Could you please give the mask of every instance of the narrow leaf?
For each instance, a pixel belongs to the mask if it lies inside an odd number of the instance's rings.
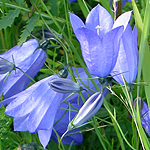
[[[25,42],[27,38],[33,30],[36,23],[38,19],[38,16],[36,15],[32,17],[27,21],[27,25],[26,25],[24,30],[22,31],[21,38],[19,40],[18,45],[21,46],[23,42]]]
[[[16,9],[14,10],[10,10],[9,13],[5,14],[7,15],[3,17],[1,21],[0,19],[0,30],[4,28],[4,29],[9,26],[10,27],[16,17],[18,17],[19,13],[20,13],[20,9]]]
[[[89,10],[84,0],[78,0],[78,3],[80,7],[82,12],[83,12],[85,18],[86,18],[89,12]]]

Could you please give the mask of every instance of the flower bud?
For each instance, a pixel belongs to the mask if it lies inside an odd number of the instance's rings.
[[[2,58],[0,58],[0,74],[4,74],[8,72],[11,72],[14,68],[15,67],[14,64]]]
[[[70,122],[68,126],[68,130],[70,130],[81,125],[88,120],[95,114],[97,113],[97,112],[100,108],[103,102],[104,97],[102,93],[98,92],[97,92],[90,97],[88,99],[81,108],[78,113],[74,120]]]
[[[52,79],[49,84],[52,90],[53,90],[60,93],[68,93],[77,92],[82,90],[82,87],[78,86],[80,85],[76,83],[71,80],[62,78],[55,78],[57,79]]]

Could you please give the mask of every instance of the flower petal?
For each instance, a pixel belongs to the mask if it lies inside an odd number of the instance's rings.
[[[20,117],[16,118],[14,118],[14,131],[28,131],[28,130],[26,122],[28,118],[28,115],[27,115],[23,117],[18,118]]]
[[[15,98],[16,99],[12,101],[6,108],[5,114],[6,113],[8,115],[15,117],[20,117],[24,116],[29,113],[30,113],[30,111],[34,109],[41,99],[41,95],[44,94],[41,92],[44,92],[48,90],[50,90],[48,83],[49,79],[57,76],[50,76],[52,77],[48,77],[34,84],[24,91],[14,96]],[[14,98],[9,98],[6,100],[12,99]]]
[[[74,32],[77,38],[78,38],[78,34],[76,34],[76,30],[81,27],[84,27],[85,26],[83,22],[77,15],[70,13],[69,12],[70,20],[71,24]]]
[[[97,33],[97,30],[96,28],[99,24],[100,28],[100,37],[103,37],[103,35],[110,31],[112,28],[113,24],[113,20],[111,16],[106,9],[102,7],[102,6],[98,4],[98,5],[91,10],[88,15],[86,19],[86,28],[90,29],[91,30],[96,33]]]
[[[119,16],[115,21],[113,27],[114,28],[118,27],[123,25],[124,27],[124,32],[130,20],[132,13],[132,11],[127,11],[129,12],[126,12]]]
[[[52,129],[48,130],[39,130],[38,132],[38,136],[41,143],[44,148],[45,149],[48,144],[51,137],[52,131]]]
[[[51,128],[49,127],[53,127],[54,119],[57,111],[59,107],[62,102],[62,94],[59,94],[51,90],[50,90],[46,92],[47,93],[43,95],[41,100],[31,113],[30,112],[29,118],[27,124],[29,131],[29,132],[33,133],[37,131],[38,130],[45,130]]]
[[[120,44],[119,52],[116,64],[114,69],[113,70],[112,74],[111,74],[115,80],[121,84],[124,84],[121,74],[122,73],[124,77],[128,84],[129,83],[133,83],[136,77],[138,69],[138,55],[137,38],[137,34],[135,33],[133,35],[132,30],[132,29],[130,25],[128,25],[122,36],[122,38]],[[133,31],[135,32],[137,31]]]

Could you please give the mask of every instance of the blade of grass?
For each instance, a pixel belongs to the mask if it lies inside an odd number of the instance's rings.
[[[89,12],[89,10],[84,0],[78,0],[78,3],[83,14],[85,18],[86,18]]]
[[[139,63],[138,72],[137,81],[139,84],[141,77],[141,72],[143,67],[143,76],[145,77],[144,81],[149,83],[150,85],[150,78],[148,77],[147,79],[147,75],[148,76],[150,76],[150,71],[146,70],[148,69],[146,65],[147,64],[149,64],[150,66],[150,59],[147,59],[147,56],[150,56],[150,54],[147,40],[148,38],[149,31],[150,27],[150,12],[149,14],[150,6],[150,1],[147,1],[146,9],[145,12],[144,17],[144,21],[142,25],[142,20],[139,12],[136,5],[134,0],[132,1],[133,7],[133,11],[135,16],[135,20],[137,27],[138,35],[140,40],[139,41]],[[145,88],[147,97],[148,98],[148,102],[150,105],[150,93],[148,92],[147,91],[148,88]],[[138,85],[137,90],[137,95],[139,96],[140,87]]]

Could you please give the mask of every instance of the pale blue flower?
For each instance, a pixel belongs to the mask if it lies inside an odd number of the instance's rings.
[[[116,63],[119,49],[120,38],[123,32],[123,26],[125,30],[128,23],[130,19],[132,11],[128,12],[127,12],[122,15],[113,23],[113,20],[111,16],[106,9],[101,6],[99,4],[91,10],[86,19],[85,25],[79,17],[71,13],[70,14],[70,19],[72,27],[76,36],[80,43],[82,52],[82,55],[87,66],[91,74],[95,75],[99,77],[104,77],[108,76],[113,69]]]
[[[31,77],[33,78],[41,68],[43,65],[46,59],[46,55],[44,51],[41,49],[37,49],[39,50],[34,53],[35,50],[38,46],[38,42],[34,39],[32,39],[26,42],[20,47],[18,45],[12,48],[8,51],[0,55],[0,57],[1,57],[12,63],[13,63],[13,58],[14,60],[15,66],[21,69],[22,70]],[[18,69],[15,70],[17,71],[12,71],[6,80],[4,79],[7,77],[7,73],[3,74],[0,75],[0,97],[4,92],[4,99],[12,96],[24,90],[29,83],[31,81],[29,77],[28,77]]]
[[[66,109],[67,109],[68,105],[67,105],[62,102],[65,98],[69,96],[69,94],[64,94],[58,93],[52,90],[49,85],[49,82],[54,79],[59,78],[56,74],[51,76],[43,79],[34,84],[25,90],[1,102],[0,101],[0,106],[3,105],[10,104],[6,107],[6,111],[5,113],[10,116],[14,117],[14,130],[17,131],[28,131],[32,133],[38,132],[38,134],[40,141],[44,148],[46,147],[51,137],[52,136],[56,141],[56,136],[52,131],[54,123],[56,123],[61,117],[64,114],[65,110],[59,110],[61,106],[62,107]],[[69,121],[68,112],[56,126],[56,130],[60,136],[63,134],[62,132],[67,129],[67,128]],[[81,134],[77,134],[67,137],[66,137],[62,140],[66,144],[70,144],[74,140],[74,144],[78,144],[82,142],[82,138],[83,139]],[[83,103],[80,97],[78,100],[78,93],[75,93],[75,94],[67,99],[66,102],[70,102],[74,106],[76,105],[77,109],[79,109]],[[83,80],[84,84],[89,87],[93,90],[95,90],[95,89],[92,83],[86,79],[87,77],[86,73],[84,72],[82,68],[78,68],[78,72],[81,79],[83,78],[87,80]],[[84,89],[82,92],[85,99],[89,98],[85,90]],[[76,114],[71,112],[71,119],[73,119]],[[95,81],[100,88],[100,85],[98,79],[95,80]],[[67,79],[71,79],[70,74]],[[84,85],[83,86],[79,80],[79,84],[81,84],[85,89]],[[74,70],[75,77],[78,77],[77,76]],[[90,96],[92,93],[90,90],[89,92]]]

